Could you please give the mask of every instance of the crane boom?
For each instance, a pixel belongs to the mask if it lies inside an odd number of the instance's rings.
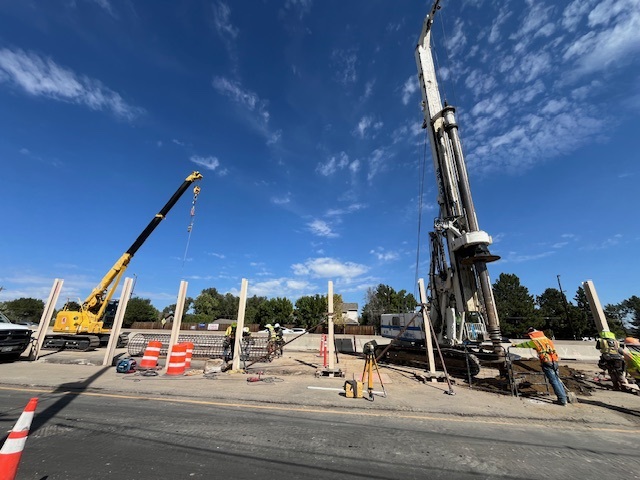
[[[172,208],[179,199],[193,182],[202,178],[202,174],[194,170],[184,181],[166,204],[154,217],[125,253],[119,258],[99,283],[88,296],[83,303],[84,308],[100,317],[111,295],[104,297],[110,286],[116,287],[119,283],[120,278],[126,269],[131,259],[134,255]]]
[[[119,258],[83,302],[79,311],[69,310],[65,307],[58,313],[54,324],[53,331],[68,334],[67,336],[48,335],[45,339],[45,348],[71,348],[86,349],[102,343],[108,335],[109,329],[103,329],[103,315],[125,271],[133,256],[147,239],[192,183],[203,177],[199,172],[195,171],[186,177],[184,181],[166,204],[154,217],[125,253]],[[90,334],[98,335],[98,337],[91,336],[71,338],[73,335]],[[199,191],[199,187],[195,187],[195,196]]]

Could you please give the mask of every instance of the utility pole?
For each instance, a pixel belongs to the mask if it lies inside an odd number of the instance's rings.
[[[569,316],[568,303],[560,282],[560,275],[557,275],[557,279],[559,287],[560,292],[562,296],[563,300],[564,307],[566,319],[568,324],[569,324],[572,334],[574,340],[576,340],[576,334]]]

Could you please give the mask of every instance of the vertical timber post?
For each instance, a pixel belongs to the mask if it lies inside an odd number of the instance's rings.
[[[183,280],[180,284],[174,315],[171,335],[167,353],[167,359],[164,371],[165,374],[169,364],[169,360],[173,346],[178,343],[182,320],[184,312],[188,282]]]
[[[133,287],[133,280],[130,278],[125,278],[113,325],[111,331],[107,347],[102,365],[105,366],[112,366],[115,349],[117,345],[127,305],[132,293]]]
[[[425,288],[424,279],[420,278],[418,281],[420,298],[421,312],[423,320],[423,327],[425,334],[425,345],[427,353],[429,368],[429,372],[431,374],[431,381],[433,382],[437,381],[435,374],[436,373],[432,339],[431,330],[431,323],[427,309],[427,298]]]
[[[333,282],[329,280],[328,285],[328,345],[327,343],[328,351],[327,350],[328,358],[328,368],[331,372],[334,368],[335,341],[334,330],[334,317],[333,286]]]
[[[588,280],[582,283],[585,291],[598,333],[605,331],[610,331],[609,327],[596,291],[594,284],[591,280]]]
[[[29,354],[29,360],[33,361],[37,360],[45,338],[57,302],[59,297],[64,280],[55,278],[54,282],[42,314],[39,325],[36,332],[36,339],[34,344],[32,344]]]
[[[243,278],[241,282],[241,288],[238,311],[236,333],[234,343],[234,353],[232,365],[233,370],[240,370],[240,362],[242,343],[244,323],[247,299],[248,281],[247,279]]]

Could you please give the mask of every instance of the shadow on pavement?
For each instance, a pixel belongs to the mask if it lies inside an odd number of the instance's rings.
[[[50,395],[62,394],[62,396],[44,410],[36,414],[33,419],[30,431],[31,434],[36,432],[46,424],[50,419],[63,410],[76,398],[78,394],[87,390],[91,384],[111,367],[105,366],[94,374],[83,381],[71,382],[59,385]]]
[[[579,403],[587,404],[607,409],[634,416],[640,418],[640,411],[618,406],[605,403],[600,401],[592,400],[585,399],[581,397]]]

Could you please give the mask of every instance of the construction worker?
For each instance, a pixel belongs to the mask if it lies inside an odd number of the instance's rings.
[[[622,353],[622,349],[613,332],[604,330],[599,333],[600,338],[596,342],[596,348],[600,350],[601,354],[598,364],[599,368],[608,372],[612,382],[614,390],[623,391],[627,390],[626,385],[627,383],[625,373],[625,361]]]
[[[268,340],[271,341],[275,340],[276,336],[276,333],[274,327],[269,323],[265,325],[268,335]]]
[[[564,406],[567,404],[567,396],[566,391],[559,377],[558,370],[558,363],[559,357],[552,341],[545,336],[544,332],[538,330],[530,326],[527,332],[530,340],[512,346],[515,348],[532,348],[536,350],[540,361],[543,373],[551,385],[557,397],[557,404]]]
[[[275,337],[276,347],[279,352],[279,355],[282,356],[283,354],[283,346],[285,342],[283,337],[284,333],[284,332],[279,323],[274,324]]]
[[[237,322],[233,322],[226,330],[223,344],[224,350],[224,359],[227,361],[232,360],[234,355],[235,339],[237,326]]]
[[[640,382],[640,340],[633,337],[627,337],[624,342],[623,355],[627,370],[630,376],[634,378],[636,382]]]

